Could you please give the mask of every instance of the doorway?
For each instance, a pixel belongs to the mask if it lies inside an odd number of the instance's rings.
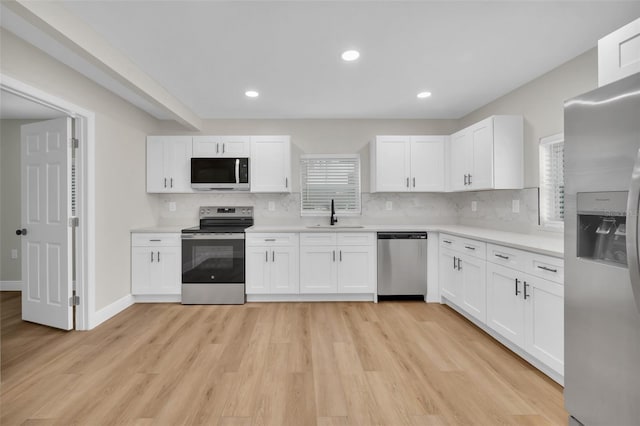
[[[8,77],[0,76],[0,116],[2,120],[2,145],[0,149],[0,160],[3,166],[0,178],[0,230],[2,237],[0,272],[0,290],[22,290],[23,319],[63,329],[87,330],[92,328],[91,321],[94,311],[94,281],[93,277],[94,241],[94,223],[93,172],[94,114],[68,102]],[[32,154],[37,146],[47,146],[38,159],[39,167],[32,162],[24,172],[25,151]],[[57,307],[34,304],[40,298]],[[52,217],[50,213],[56,210],[57,202],[63,214]],[[26,205],[36,205],[50,203],[45,207],[27,209]],[[77,148],[73,149],[72,139],[77,140]],[[33,182],[40,180],[40,184],[34,189]],[[61,236],[60,231],[68,234],[68,238]],[[56,145],[56,141],[64,141],[64,145]],[[27,133],[20,138],[20,129]],[[47,199],[46,190],[53,191]],[[60,148],[55,155],[53,146]],[[48,234],[49,241],[41,236]],[[60,184],[58,189],[51,182]],[[57,222],[58,227],[48,226]],[[77,222],[68,220],[77,217]],[[75,160],[71,155],[75,150]]]

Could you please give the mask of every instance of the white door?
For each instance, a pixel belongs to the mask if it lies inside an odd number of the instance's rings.
[[[250,157],[250,144],[251,136],[222,136],[221,139],[221,156],[233,158],[238,157]]]
[[[270,265],[269,261],[270,251],[270,247],[258,246],[246,246],[246,284],[245,286],[247,294],[268,294],[269,292]]]
[[[406,136],[378,136],[376,139],[376,162],[375,166],[376,180],[376,192],[404,192],[409,191],[410,179],[409,165],[410,153],[410,137]]]
[[[338,293],[374,293],[375,275],[376,271],[375,260],[375,252],[373,246],[339,246],[337,255],[338,259],[337,267]]]
[[[464,255],[458,260],[462,275],[461,281],[462,285],[460,296],[460,306],[477,319],[483,323],[486,323],[486,260]]]
[[[22,316],[24,320],[67,330],[73,329],[73,310],[70,305],[70,296],[72,296],[72,230],[69,224],[71,209],[71,149],[72,121],[69,117],[56,119],[21,126],[21,145],[22,237],[22,278],[23,282],[22,301]]]
[[[472,173],[473,163],[473,156],[471,139],[471,135],[467,129],[451,135],[450,145],[451,143],[450,173],[450,183],[453,191],[462,191],[470,189],[467,183],[468,174]]]
[[[457,269],[458,259],[459,255],[455,252],[441,247],[439,258],[439,282],[442,295],[455,304],[459,303],[460,283],[460,279],[461,275]]]
[[[561,374],[564,374],[564,293],[562,285],[531,276],[523,276],[527,287],[523,289],[523,297],[525,290],[527,298],[525,302],[525,322],[526,326],[525,337],[525,350]]]
[[[157,266],[161,271],[161,280],[157,283],[151,283],[158,286],[156,289],[156,294],[168,294],[177,295],[181,294],[181,247],[176,246],[174,247],[160,247],[157,251]]]
[[[445,136],[416,136],[411,138],[411,191],[426,192],[444,191],[445,187]]]
[[[221,147],[220,146],[221,136],[193,136],[192,143],[193,157],[203,157],[207,158],[220,156]]]
[[[489,189],[493,187],[493,143],[494,139],[493,124],[493,118],[489,118],[474,125],[471,130],[473,161],[473,170],[470,179],[470,189],[476,190],[481,189]]]
[[[251,192],[291,192],[291,173],[290,150],[290,140],[288,136],[255,136],[251,137],[250,182],[250,188]]]
[[[155,266],[156,251],[154,247],[132,247],[132,262],[131,266],[132,270],[132,294],[136,295],[149,294],[154,294],[151,284],[151,268]]]
[[[147,148],[146,157],[146,182],[147,192],[152,193],[167,192],[167,177],[164,168],[165,145],[163,137],[155,136],[148,136],[147,139],[146,150]]]
[[[336,246],[302,246],[300,249],[300,293],[337,293],[337,268],[336,263],[337,259]]]
[[[270,257],[271,264],[270,281],[270,289],[272,294],[299,294],[299,260],[298,262],[299,251],[297,247],[284,247],[274,246],[271,250]]]
[[[524,337],[524,305],[522,272],[517,271],[498,265],[488,262],[487,265],[487,324],[490,328],[519,346],[524,347],[525,338]]]
[[[164,163],[165,170],[168,180],[167,185],[167,192],[175,192],[179,193],[192,192],[191,183],[191,168],[192,146],[192,137],[188,136],[171,136],[166,139]]]

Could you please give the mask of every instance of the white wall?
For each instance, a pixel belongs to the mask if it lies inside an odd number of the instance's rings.
[[[96,189],[96,309],[100,309],[130,293],[130,229],[156,222],[157,218],[156,198],[145,194],[145,136],[155,131],[159,124],[157,120],[83,76],[5,30],[0,28],[0,71],[3,73],[96,113]]]

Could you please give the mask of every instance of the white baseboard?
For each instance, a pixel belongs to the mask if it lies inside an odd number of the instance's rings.
[[[21,291],[22,289],[22,281],[0,281],[0,291]]]
[[[95,312],[92,318],[92,323],[89,329],[93,329],[102,323],[113,317],[130,306],[134,304],[134,298],[130,295],[126,295],[120,299]]]
[[[375,301],[375,294],[248,294],[246,297],[247,302],[349,302],[354,301],[371,302]]]
[[[181,302],[181,294],[168,294],[164,295],[132,295],[133,303],[172,303]]]

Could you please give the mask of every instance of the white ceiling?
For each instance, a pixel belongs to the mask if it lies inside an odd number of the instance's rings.
[[[4,90],[0,90],[0,119],[51,119],[67,115],[66,114],[18,96]]]
[[[90,26],[198,115],[203,118],[458,118],[491,101],[595,46],[599,38],[640,16],[640,1],[575,1],[489,2],[476,0],[470,2],[448,1],[296,1],[228,1],[63,1],[64,6]],[[91,66],[75,67],[127,99],[127,89],[91,70]],[[361,58],[355,63],[342,63],[339,53],[352,47],[361,51]],[[159,118],[164,118],[161,112],[139,101],[137,105]],[[260,97],[252,100],[243,96],[246,89],[259,90]],[[424,89],[433,92],[431,99],[417,100],[416,94]],[[70,55],[58,49],[55,56],[68,64]],[[2,18],[3,27],[16,26],[16,22]],[[17,30],[8,28],[24,38]]]

